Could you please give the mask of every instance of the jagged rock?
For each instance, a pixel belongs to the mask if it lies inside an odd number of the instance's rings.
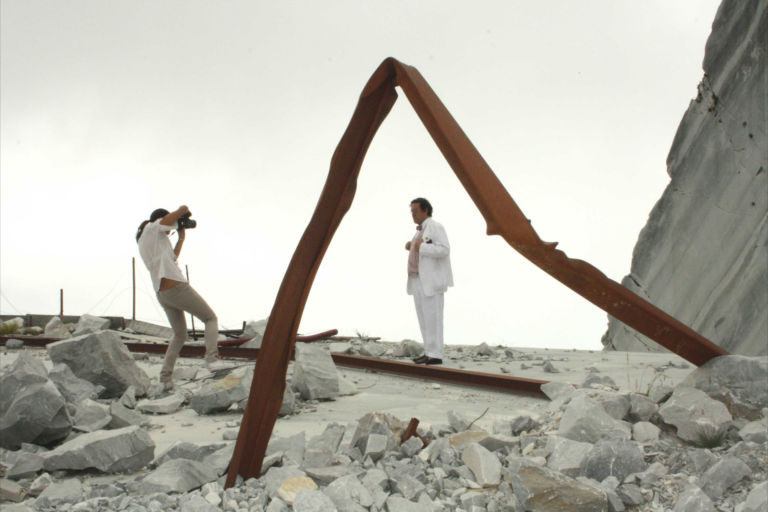
[[[715,500],[719,499],[728,488],[751,474],[750,468],[742,461],[738,458],[730,455],[727,455],[719,460],[705,472],[699,480],[698,484],[701,489],[710,499]]]
[[[412,457],[422,449],[424,445],[422,441],[417,437],[413,437],[409,438],[406,442],[402,443],[400,447],[401,453],[407,457]]]
[[[189,406],[200,415],[224,411],[233,405],[247,399],[249,395],[253,374],[252,367],[247,366],[236,369],[221,379],[217,379],[205,385],[189,397]]]
[[[491,357],[495,356],[495,352],[484,342],[483,342],[473,350],[473,355],[476,357]]]
[[[395,348],[394,355],[398,357],[416,358],[424,354],[424,349],[422,344],[415,341],[406,339],[406,340],[401,341],[399,345]]]
[[[109,319],[99,317],[87,314],[83,314],[79,319],[73,334],[75,336],[79,336],[83,334],[97,332],[102,330],[109,329],[111,323]]]
[[[456,432],[462,432],[466,431],[469,427],[471,420],[464,415],[454,410],[449,410],[447,413],[448,421],[452,429]]]
[[[630,402],[629,416],[635,420],[647,421],[657,412],[659,407],[656,402],[645,396],[634,393],[630,393],[628,397]]]
[[[573,478],[577,477],[582,463],[593,448],[592,443],[579,442],[559,436],[553,435],[548,437],[546,448],[550,453],[547,462],[547,467],[553,470]]]
[[[21,502],[25,497],[27,493],[27,490],[18,484],[4,478],[0,478],[0,501],[8,501]]]
[[[52,509],[63,509],[68,504],[72,505],[77,503],[82,499],[83,490],[81,482],[77,479],[72,478],[50,484],[46,488],[34,502],[35,507],[39,510]]]
[[[712,398],[725,404],[733,417],[754,420],[760,419],[762,415],[761,410],[768,406],[768,357],[750,357],[734,355],[713,358],[690,373],[679,387],[693,387],[704,392]]]
[[[552,381],[541,385],[541,390],[549,399],[554,401],[559,398],[566,398],[571,396],[576,391],[572,384]]]
[[[402,496],[411,501],[415,501],[422,494],[426,491],[425,485],[413,476],[407,473],[393,472],[391,476],[392,487],[394,491],[400,493]]]
[[[43,458],[38,454],[22,450],[7,452],[0,464],[6,467],[4,477],[15,480],[32,477],[43,469]]]
[[[31,384],[44,383],[48,380],[48,374],[44,365],[33,357],[29,351],[22,351],[7,371],[0,376],[0,414],[7,410],[16,398],[19,392]]]
[[[285,467],[273,467],[269,469],[263,477],[266,492],[271,497],[277,496],[277,492],[284,481],[293,478],[306,476],[306,474],[295,466],[287,466]]]
[[[370,493],[355,475],[351,474],[339,478],[330,484],[323,490],[324,494],[330,498],[340,512],[356,512],[368,509],[373,503],[373,498]]]
[[[24,346],[24,342],[22,340],[18,339],[8,339],[5,344],[5,347],[10,350],[16,350],[21,348]]]
[[[281,407],[278,413],[278,416],[286,416],[294,413],[296,409],[296,398],[294,393],[290,386],[287,385],[284,390],[282,404],[281,402]]]
[[[119,403],[127,408],[131,409],[135,409],[136,405],[137,405],[136,392],[135,388],[133,386],[129,386],[120,398]]]
[[[111,421],[106,427],[113,430],[134,425],[137,426],[144,426],[149,424],[150,420],[139,412],[126,408],[123,404],[118,401],[113,401],[110,405],[109,410],[111,417]]]
[[[330,352],[333,353],[347,354],[352,352],[353,345],[348,342],[331,342],[328,346]]]
[[[389,512],[433,512],[432,507],[423,503],[416,503],[401,497],[395,496],[389,496],[386,500],[386,510]]]
[[[703,443],[703,437],[712,436],[724,431],[728,424],[732,421],[732,417],[723,403],[712,399],[700,390],[688,387],[678,386],[670,398],[659,408],[659,414],[664,422],[677,427],[677,435],[683,440],[694,443]]]
[[[739,436],[745,441],[756,443],[764,443],[768,442],[768,421],[764,418],[758,421],[753,421],[748,423],[739,430]]]
[[[481,430],[473,431],[466,431],[451,435],[448,439],[451,445],[456,447],[461,448],[473,442],[479,442],[488,437],[490,435],[486,432]]]
[[[646,501],[638,486],[633,484],[621,484],[616,490],[617,495],[619,496],[623,503],[629,506],[637,506],[642,504]]]
[[[281,451],[291,464],[300,465],[304,459],[306,448],[305,432],[302,431],[292,436],[281,438],[272,438],[269,442],[266,451],[267,456]]]
[[[582,462],[580,473],[599,482],[610,476],[615,476],[619,481],[623,481],[625,477],[632,473],[638,473],[643,471],[647,468],[642,451],[633,442],[623,439],[611,439],[598,441]]]
[[[203,464],[210,468],[220,476],[224,474],[228,467],[232,458],[235,446],[235,443],[231,443],[204,457]]]
[[[183,404],[185,400],[184,396],[176,393],[171,394],[171,395],[161,398],[153,400],[143,400],[137,403],[137,409],[143,413],[152,414],[171,414],[177,411]]]
[[[307,475],[313,479],[324,484],[328,484],[340,477],[347,475],[352,471],[349,466],[341,465],[334,465],[336,466],[316,467],[309,467],[304,469]]]
[[[62,439],[68,435],[71,430],[72,422],[67,410],[64,399],[54,384],[47,380],[43,383],[38,382],[26,385],[23,389],[18,391],[13,400],[5,409],[0,408],[0,446],[10,449],[18,449],[23,442],[30,442],[41,445],[46,445],[52,442]],[[0,390],[8,380],[0,381]]]
[[[478,443],[489,451],[493,452],[502,449],[515,447],[519,445],[519,438],[508,436],[501,434],[491,434],[479,440]]]
[[[224,443],[218,443],[202,445],[181,441],[176,441],[163,452],[159,454],[152,464],[154,466],[158,466],[169,460],[176,459],[186,459],[201,462],[209,455],[226,446]]]
[[[617,438],[630,439],[630,427],[608,415],[602,405],[588,397],[583,395],[576,395],[568,405],[561,419],[559,431],[561,436],[577,441],[593,443],[605,438]]]
[[[62,321],[60,317],[54,316],[49,320],[45,326],[44,331],[44,336],[52,338],[60,338],[64,339],[72,337],[70,331]]]
[[[338,373],[329,352],[318,346],[307,343],[295,343],[295,352],[294,370],[292,385],[300,394],[302,398],[307,400],[320,399],[332,399],[338,396],[339,390]]]
[[[268,322],[268,318],[257,321],[250,321],[247,323],[243,332],[243,338],[252,338],[242,345],[243,348],[260,348],[263,340],[263,336]]]
[[[632,427],[632,439],[640,443],[649,443],[655,441],[659,438],[660,429],[650,422],[642,421],[634,424]]]
[[[145,494],[156,492],[170,493],[171,492],[184,493],[200,487],[206,483],[215,481],[218,477],[217,473],[203,463],[192,460],[180,458],[169,459],[143,478],[141,482],[141,492]]]
[[[24,319],[21,317],[17,317],[1,322],[0,321],[0,326],[2,326],[3,332],[5,334],[9,334],[14,333],[20,330],[24,327]]]
[[[136,426],[132,426],[110,431],[103,430],[85,434],[63,444],[51,451],[43,454],[45,471],[53,471],[61,469],[78,470],[93,468],[107,473],[130,472],[145,466],[153,459],[154,449],[154,443],[145,431]]]
[[[501,464],[498,458],[491,452],[481,446],[477,443],[469,443],[462,452],[461,457],[462,461],[469,467],[474,476],[474,481],[484,487],[488,487],[496,485],[500,482],[501,476]]]
[[[599,375],[592,373],[588,375],[581,385],[582,388],[596,388],[605,387],[617,390],[619,389],[614,380],[610,377],[606,375]]]
[[[674,512],[717,512],[711,500],[701,489],[694,485],[691,485],[683,492],[679,496],[675,505]]]
[[[102,429],[111,423],[112,417],[108,407],[92,400],[88,399],[83,399],[76,407],[73,429],[83,432],[92,432]]]
[[[144,371],[140,369],[126,347],[115,333],[108,331],[103,331],[93,334],[89,334],[49,344],[46,347],[53,363],[66,363],[75,375],[92,383],[104,386],[104,396],[118,398],[129,386],[133,385],[138,395],[144,395],[148,389],[150,384],[149,378]]]
[[[544,365],[543,366],[543,371],[546,373],[560,373],[560,370],[553,365],[551,361],[546,361]]]
[[[583,483],[547,468],[539,466],[518,458],[512,465],[512,473],[516,475],[515,493],[527,510],[532,510],[544,512],[586,512],[607,511],[607,498],[603,491],[595,487]]]
[[[381,434],[386,435],[388,440],[386,450],[396,450],[400,443],[400,439],[404,430],[405,426],[399,419],[388,413],[375,412],[366,414],[359,420],[351,441],[351,446],[359,448],[361,451],[365,449],[365,443],[369,434]]]
[[[277,495],[285,502],[289,505],[293,505],[296,495],[303,491],[313,491],[317,490],[317,485],[311,478],[304,476],[299,476],[295,478],[290,478],[281,484],[277,491]]]
[[[379,343],[375,342],[366,342],[361,346],[360,350],[360,354],[364,356],[373,357],[380,357],[387,351],[387,347]]]
[[[54,365],[48,374],[49,379],[54,383],[66,400],[68,402],[76,404],[85,399],[95,399],[106,389],[100,385],[95,385],[87,380],[77,377],[67,365],[63,363],[59,363]]]
[[[49,473],[42,473],[41,475],[34,479],[30,485],[29,490],[29,496],[38,496],[49,486],[53,483],[53,480]]]
[[[768,507],[768,481],[764,481],[753,488],[749,493],[746,500],[744,502],[741,509],[736,508],[736,512],[764,512]]]
[[[768,70],[765,64],[765,3],[724,0],[717,11],[703,61],[704,76],[699,86],[699,96],[691,103],[679,126],[667,159],[667,169],[671,181],[651,213],[634,249],[630,274],[621,283],[664,311],[729,352],[750,355],[765,355],[768,350],[768,264],[768,226],[765,221],[768,204],[768,176],[765,153],[768,142],[768,133],[765,129],[766,105],[764,93]],[[654,343],[609,316],[609,328],[603,339],[603,345],[619,350],[638,351],[658,348]]]
[[[386,452],[389,439],[387,435],[371,433],[365,439],[363,451],[363,457],[370,457],[374,462],[380,459],[384,454]]]
[[[322,492],[318,490],[309,490],[305,489],[298,492],[293,502],[293,512],[337,512],[338,510],[332,500]]]

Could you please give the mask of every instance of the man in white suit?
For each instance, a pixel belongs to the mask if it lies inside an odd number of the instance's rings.
[[[410,205],[413,220],[417,225],[417,230],[411,241],[407,242],[405,248],[409,251],[407,292],[414,297],[415,306],[425,348],[425,354],[413,361],[418,364],[442,364],[443,352],[443,322],[444,294],[449,286],[453,286],[453,280],[450,259],[450,247],[444,227],[432,218],[432,207],[428,200],[420,197],[412,201]]]

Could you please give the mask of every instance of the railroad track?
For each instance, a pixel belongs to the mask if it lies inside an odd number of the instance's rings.
[[[547,381],[434,366],[418,365],[414,363],[339,353],[330,353],[336,365],[433,381],[487,389],[489,390],[546,397],[539,387]],[[229,345],[219,345],[219,355],[224,358],[256,360],[260,351],[256,348],[245,348]],[[157,354],[164,354],[168,344],[159,343],[123,342],[131,352]],[[27,346],[43,348],[49,343],[60,341],[58,338],[34,337],[18,336],[0,336],[0,344],[4,345],[8,339],[22,339]],[[179,356],[194,358],[203,358],[206,347],[200,345],[184,345]],[[320,339],[315,335],[302,337],[297,337],[297,341],[305,341],[300,338],[309,338]]]

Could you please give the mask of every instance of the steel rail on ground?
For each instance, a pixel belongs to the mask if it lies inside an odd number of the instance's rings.
[[[545,397],[540,387],[548,381],[449,368],[440,366],[429,366],[393,360],[338,353],[330,353],[336,365],[350,368],[363,369],[421,379],[473,387],[477,387],[500,392],[517,393]],[[219,352],[222,357],[252,360],[256,360],[259,352],[259,348],[248,348],[220,345]],[[125,346],[132,352],[163,355],[167,348],[167,344],[159,343],[124,342]],[[4,345],[8,339],[20,339],[28,346],[44,348],[47,344],[61,340],[56,338],[17,336],[0,336],[0,344]],[[180,357],[204,358],[205,349],[204,345],[183,345]]]

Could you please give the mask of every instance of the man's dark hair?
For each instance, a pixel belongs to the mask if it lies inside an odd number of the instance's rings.
[[[158,208],[152,212],[149,219],[142,222],[139,227],[136,234],[136,238],[137,242],[141,236],[146,225],[151,222],[155,222],[156,220],[161,218],[169,214],[170,212],[162,208]]]
[[[433,210],[432,206],[428,200],[424,198],[419,197],[411,201],[410,205],[411,204],[418,203],[422,211],[426,211],[429,217],[431,217]]]

